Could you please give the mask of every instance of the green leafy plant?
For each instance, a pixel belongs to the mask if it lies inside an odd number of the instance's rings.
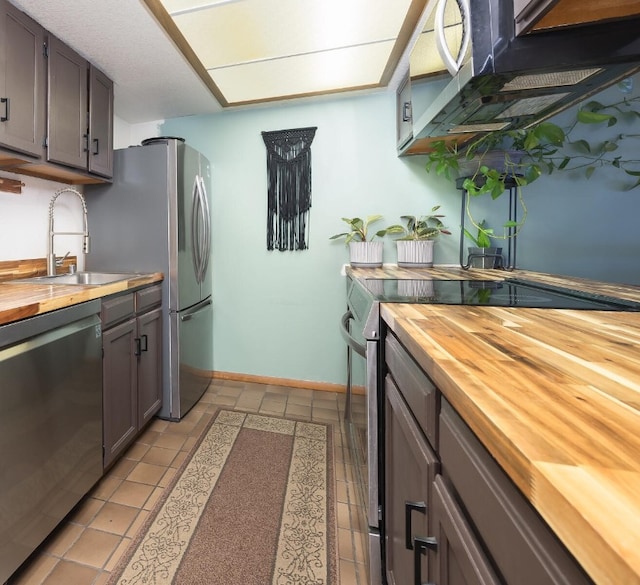
[[[491,239],[494,234],[494,229],[486,227],[486,221],[482,220],[477,227],[477,235],[474,235],[464,227],[463,231],[465,236],[478,248],[488,248],[492,247],[492,243]]]
[[[431,214],[423,216],[413,216],[405,215],[400,218],[405,221],[405,226],[398,225],[394,225],[387,228],[388,233],[399,233],[404,234],[398,240],[431,240],[436,238],[442,234],[450,235],[451,233],[445,226],[441,220],[446,216],[436,213],[439,209],[441,205],[436,205],[431,210]]]
[[[370,235],[369,229],[370,225],[383,219],[383,215],[373,215],[368,217],[364,220],[358,217],[350,218],[340,218],[350,226],[350,231],[337,234],[330,237],[331,240],[345,238],[345,245],[353,241],[358,242],[363,242],[372,240],[376,237],[383,237],[389,232],[390,228],[385,228],[377,231]]]
[[[622,157],[617,151],[631,139],[640,138],[640,134],[616,131],[619,124],[629,128],[640,119],[640,96],[605,103],[591,100],[578,109],[574,120],[564,127],[549,121],[540,122],[526,129],[512,130],[499,130],[479,135],[473,135],[464,141],[434,141],[426,166],[427,172],[443,176],[468,192],[466,212],[475,228],[480,227],[471,214],[471,199],[485,194],[496,200],[512,186],[516,187],[518,203],[522,211],[521,220],[503,223],[503,235],[493,234],[495,238],[505,239],[519,233],[527,218],[527,210],[521,189],[545,174],[549,175],[559,171],[583,172],[586,179],[590,178],[598,168],[609,167],[620,170],[630,181],[626,188],[633,189],[640,186],[640,159]],[[588,128],[597,128],[601,138],[603,127],[613,128],[611,137],[588,140],[583,136]],[[471,171],[460,176],[462,168],[471,161],[475,163]]]

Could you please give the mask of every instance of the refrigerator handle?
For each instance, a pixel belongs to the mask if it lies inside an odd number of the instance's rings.
[[[201,251],[202,251],[199,233],[199,216],[201,203],[201,199],[199,193],[199,176],[195,176],[192,194],[191,233],[192,243],[192,256],[197,282],[200,283],[201,263]]]
[[[184,314],[180,315],[180,321],[183,322],[191,320],[198,313],[208,308],[212,304],[212,300],[209,298],[193,307],[189,311]]]
[[[203,227],[204,231],[203,238],[203,250],[201,259],[202,265],[202,271],[201,280],[203,281],[206,275],[210,258],[211,234],[211,224],[210,211],[204,178],[200,175],[200,189],[203,219]]]

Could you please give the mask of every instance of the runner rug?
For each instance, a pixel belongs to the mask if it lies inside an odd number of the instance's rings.
[[[331,426],[225,410],[220,410],[213,420],[133,543],[110,578],[109,585],[213,585],[283,585],[291,583],[310,585],[338,585],[336,539],[334,469]]]

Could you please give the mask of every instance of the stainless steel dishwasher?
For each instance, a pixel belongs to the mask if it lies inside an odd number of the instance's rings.
[[[102,350],[99,299],[26,319],[0,327],[0,584],[13,573],[100,478],[102,473]]]

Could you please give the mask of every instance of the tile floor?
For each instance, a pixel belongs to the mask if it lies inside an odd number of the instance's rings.
[[[361,526],[361,509],[358,505],[343,421],[345,394],[230,381],[213,380],[208,390],[184,419],[177,423],[155,419],[121,458],[37,551],[9,581],[7,585],[104,585],[113,569],[183,461],[217,408],[223,407],[265,414],[282,415],[334,423],[334,439],[337,491],[338,544],[340,561],[340,585],[367,585],[367,578],[363,555],[366,533]],[[357,408],[363,408],[362,397],[357,397]]]

